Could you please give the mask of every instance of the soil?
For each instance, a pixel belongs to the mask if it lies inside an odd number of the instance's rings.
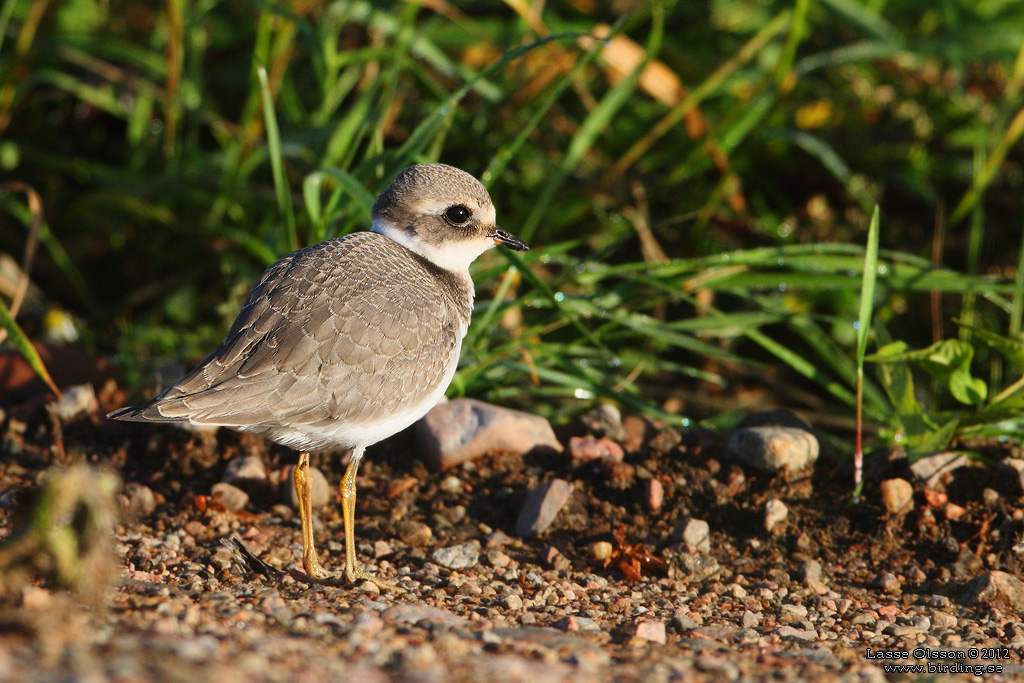
[[[965,665],[985,667],[983,680],[1019,680],[1024,629],[1014,595],[976,597],[969,586],[994,570],[1020,575],[1020,558],[1013,549],[1022,532],[1024,500],[1018,478],[995,465],[961,467],[928,490],[917,481],[910,510],[890,515],[880,503],[879,481],[912,475],[897,452],[874,457],[861,503],[852,504],[849,465],[823,457],[809,474],[789,478],[747,470],[725,456],[724,436],[699,429],[680,433],[632,418],[622,463],[606,465],[574,461],[568,452],[487,458],[446,472],[431,472],[418,460],[410,434],[401,434],[369,450],[359,473],[355,544],[362,567],[399,583],[404,592],[381,592],[374,584],[310,583],[301,569],[300,523],[276,484],[296,454],[229,431],[200,435],[169,427],[112,423],[99,416],[124,398],[108,381],[99,412],[60,425],[39,397],[4,407],[0,491],[5,491],[0,553],[0,680],[228,681],[409,680],[425,681],[698,680],[892,680],[910,677],[885,672],[881,653],[910,653],[906,663],[932,667],[933,680],[961,680]],[[79,560],[99,552],[113,559],[62,585],[41,541],[14,573],[11,547],[32,519],[33,495],[48,474],[81,462],[134,485],[118,493],[121,510],[110,551],[102,542],[79,542]],[[341,569],[344,537],[337,485],[344,471],[344,458],[321,454],[312,460],[332,485],[331,503],[315,509],[321,562]],[[514,538],[517,517],[529,490],[556,477],[572,483],[573,493],[551,527],[535,538]],[[244,510],[232,511],[210,493],[230,460],[247,455],[263,457],[271,476],[249,486],[250,499]],[[223,541],[231,536],[282,574],[254,574]],[[710,549],[681,541],[681,528],[691,518],[709,523]],[[771,499],[783,500],[789,515],[768,532],[764,510]],[[581,422],[557,430],[562,443],[587,431]],[[652,510],[652,478],[662,484],[664,504]],[[452,555],[464,560],[462,569],[442,567]],[[155,510],[145,509],[145,490],[152,491]]]

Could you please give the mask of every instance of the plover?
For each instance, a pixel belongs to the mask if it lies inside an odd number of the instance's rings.
[[[120,420],[218,426],[259,434],[300,452],[293,478],[301,517],[304,571],[321,580],[335,576],[320,564],[313,541],[309,451],[351,451],[351,456],[341,484],[345,534],[345,576],[349,582],[366,579],[386,588],[394,587],[357,567],[353,532],[357,468],[366,448],[404,429],[425,415],[442,398],[454,375],[472,311],[475,290],[468,269],[472,261],[495,244],[526,251],[525,242],[496,226],[494,206],[484,186],[470,174],[442,163],[407,167],[380,195],[372,208],[372,231],[351,234],[296,251],[271,266],[255,285],[223,342],[193,370],[146,404],[114,411],[108,417]]]

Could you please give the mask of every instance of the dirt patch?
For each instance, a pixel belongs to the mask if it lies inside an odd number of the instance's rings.
[[[566,454],[487,459],[435,474],[420,462],[406,433],[369,450],[360,472],[356,523],[358,556],[365,568],[398,581],[406,593],[382,595],[373,585],[308,584],[296,563],[301,554],[299,519],[282,501],[273,477],[295,461],[294,453],[228,431],[202,436],[172,428],[113,424],[95,416],[58,426],[39,400],[5,407],[0,478],[6,509],[0,533],[9,544],[48,469],[82,462],[152,490],[155,509],[138,517],[124,514],[114,530],[118,568],[99,597],[82,601],[41,574],[8,592],[0,619],[0,680],[50,680],[67,677],[121,680],[321,680],[355,676],[357,680],[670,680],[879,680],[892,677],[871,654],[909,652],[908,663],[956,674],[986,665],[985,680],[1012,680],[1023,674],[1024,625],[1008,599],[969,604],[968,582],[993,571],[1020,575],[1020,560],[1013,548],[1021,534],[1024,506],[1019,480],[994,466],[958,468],[938,493],[915,483],[914,504],[906,515],[888,515],[879,501],[879,480],[895,476],[913,479],[904,459],[877,459],[862,503],[851,506],[849,471],[822,458],[811,475],[788,480],[750,471],[727,459],[722,436],[699,429],[681,433],[652,426],[626,439],[623,463],[576,463]],[[555,477],[573,483],[573,494],[551,527],[535,540],[511,537],[527,491]],[[229,460],[245,455],[263,456],[273,479],[242,510],[231,512],[210,494]],[[330,569],[342,567],[344,537],[337,491],[330,504],[316,510],[320,558]],[[223,540],[232,536],[285,575],[267,578],[247,572]],[[683,539],[687,520],[708,522],[711,545],[706,552]],[[336,488],[345,468],[342,458],[324,455],[313,460]],[[765,511],[772,499],[784,503],[786,516],[766,531]],[[563,442],[588,430],[579,423],[559,431]],[[452,571],[439,564],[456,555],[466,567]],[[436,550],[471,545],[436,557]],[[663,499],[652,511],[652,489]]]

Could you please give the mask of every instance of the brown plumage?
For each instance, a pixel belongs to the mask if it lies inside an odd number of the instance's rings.
[[[295,477],[303,535],[303,564],[314,579],[332,576],[319,563],[313,539],[308,450],[351,450],[351,458],[341,485],[346,536],[346,579],[368,579],[387,589],[395,586],[356,568],[353,535],[356,469],[366,447],[407,427],[425,414],[440,399],[453,377],[472,310],[474,290],[468,267],[480,253],[498,244],[525,251],[525,243],[495,225],[495,211],[486,189],[471,175],[442,163],[413,166],[399,174],[373,205],[373,232],[353,234],[294,252],[271,266],[256,284],[223,342],[200,365],[150,402],[110,413],[110,419],[215,425],[258,434],[301,451]]]

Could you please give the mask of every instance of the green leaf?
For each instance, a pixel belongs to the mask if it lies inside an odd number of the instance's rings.
[[[954,319],[954,322],[962,328],[970,330],[973,336],[998,352],[1010,363],[1018,367],[1024,368],[1024,341],[996,334],[976,326]]]
[[[982,378],[972,378],[967,368],[958,368],[948,377],[948,385],[952,394],[958,401],[967,405],[975,406],[983,404],[987,397],[987,386]]]

